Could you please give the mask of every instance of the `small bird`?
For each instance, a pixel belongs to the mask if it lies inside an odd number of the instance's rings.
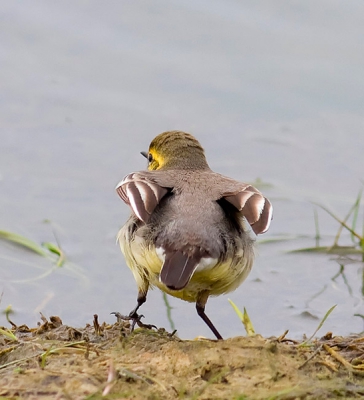
[[[205,306],[209,296],[216,296],[233,291],[242,283],[249,273],[253,265],[255,236],[268,230],[272,216],[272,207],[270,202],[255,188],[249,184],[239,182],[212,171],[206,161],[204,150],[196,138],[190,134],[180,131],[169,131],[160,134],[153,139],[147,152],[140,153],[148,159],[148,170],[128,174],[116,187],[116,191],[124,202],[130,206],[132,213],[129,219],[119,232],[118,239],[127,264],[134,276],[138,287],[137,305],[129,315],[130,319],[139,319],[137,311],[146,300],[148,289],[155,286],[168,294],[189,302],[196,302],[196,311],[218,339],[223,338],[205,313]]]

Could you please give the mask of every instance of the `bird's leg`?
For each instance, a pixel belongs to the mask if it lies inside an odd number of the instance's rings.
[[[209,296],[209,291],[203,291],[198,294],[196,305],[196,309],[198,314],[212,331],[218,340],[223,340],[222,336],[220,334],[215,327],[211,321],[205,313],[205,306]]]
[[[145,303],[146,302],[147,294],[147,290],[140,290],[138,291],[137,304],[136,306],[129,314],[128,320],[129,319],[133,321],[131,325],[131,332],[133,331],[136,324],[140,327],[144,328],[151,329],[153,328],[158,329],[155,325],[149,324],[145,324],[141,322],[141,318],[145,316],[137,314],[137,312],[141,305]]]
[[[137,303],[136,307],[129,313],[129,317],[132,319],[138,319],[139,317],[137,313],[138,309],[146,302],[147,295],[147,291],[141,290],[138,291]]]

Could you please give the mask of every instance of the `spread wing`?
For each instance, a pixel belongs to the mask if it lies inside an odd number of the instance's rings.
[[[116,191],[125,203],[129,205],[136,216],[139,219],[145,223],[147,223],[154,210],[161,200],[168,192],[168,188],[163,187],[158,184],[141,173],[131,173],[124,178],[116,187]]]
[[[273,208],[269,200],[262,195],[257,189],[252,186],[247,184],[238,191],[234,192],[227,192],[221,195],[239,211],[240,211],[247,220],[256,234],[264,233],[268,230],[272,217]]]

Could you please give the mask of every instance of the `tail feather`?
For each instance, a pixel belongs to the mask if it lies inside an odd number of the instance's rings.
[[[189,256],[179,251],[174,252],[166,252],[165,256],[165,260],[160,274],[160,281],[167,286],[170,290],[180,290],[184,288],[188,283],[199,262],[199,260],[193,257],[189,257]]]

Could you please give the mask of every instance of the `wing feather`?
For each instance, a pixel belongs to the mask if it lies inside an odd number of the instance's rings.
[[[162,187],[152,180],[140,173],[133,173],[126,176],[116,187],[116,191],[124,202],[129,205],[136,216],[139,219],[145,223],[147,223],[151,215],[161,200],[168,192],[168,188]]]
[[[268,199],[263,196],[257,189],[250,185],[247,185],[234,193],[228,192],[221,195],[239,211],[240,211],[247,220],[256,234],[265,233],[269,228],[272,217],[272,206]]]

